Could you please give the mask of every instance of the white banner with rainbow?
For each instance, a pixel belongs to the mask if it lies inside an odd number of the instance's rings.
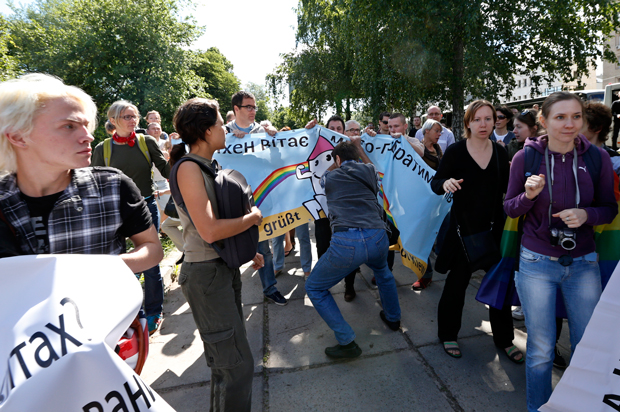
[[[297,226],[322,217],[327,217],[327,203],[324,191],[319,184],[319,179],[332,163],[331,150],[340,142],[349,138],[333,131],[318,126],[311,129],[302,129],[278,133],[272,137],[266,134],[252,134],[240,139],[231,134],[227,136],[226,147],[214,155],[223,168],[231,168],[241,172],[252,187],[256,204],[264,216],[260,231],[261,241],[278,236]],[[382,179],[382,187],[379,197],[390,218],[401,232],[399,247],[403,263],[410,268],[420,277],[424,272],[429,254],[440,226],[451,205],[451,197],[435,195],[431,190],[430,183],[434,173],[404,139],[383,135],[372,137],[365,134],[362,138],[363,148],[378,170]]]

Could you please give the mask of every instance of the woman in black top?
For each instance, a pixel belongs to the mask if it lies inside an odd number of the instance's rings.
[[[450,272],[446,280],[438,309],[438,336],[447,354],[453,357],[461,357],[461,351],[456,341],[460,328],[465,295],[472,273],[460,239],[457,233],[457,221],[462,235],[467,236],[489,230],[491,226],[495,241],[499,249],[504,222],[503,204],[502,200],[507,188],[509,173],[508,157],[505,149],[499,144],[489,140],[496,118],[495,108],[488,102],[481,99],[470,104],[464,116],[465,139],[448,147],[442,159],[438,170],[431,183],[432,190],[437,194],[453,193],[453,203],[449,230],[437,260],[436,270],[441,273]],[[517,363],[523,362],[523,355],[512,343],[514,337],[510,305],[500,310],[490,308],[489,313],[494,343],[504,351],[511,360]]]

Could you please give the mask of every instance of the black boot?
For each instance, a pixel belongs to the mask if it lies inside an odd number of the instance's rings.
[[[354,283],[345,283],[345,288],[344,299],[346,302],[350,302],[356,297],[356,293],[354,289]]]

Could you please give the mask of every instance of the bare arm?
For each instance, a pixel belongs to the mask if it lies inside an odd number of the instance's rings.
[[[424,156],[424,146],[420,141],[420,140],[414,137],[411,137],[407,136],[407,140],[411,146],[421,158],[422,157]]]
[[[350,138],[353,143],[357,146],[359,153],[360,156],[363,162],[367,164],[372,163],[371,161],[366,154],[362,147],[361,142],[361,137],[359,136],[354,136]]]
[[[130,237],[131,241],[134,243],[135,247],[132,251],[121,255],[121,258],[134,273],[139,273],[155,266],[163,259],[164,255],[163,250],[156,231],[154,225],[152,225],[146,230]]]
[[[208,243],[212,243],[222,239],[228,238],[244,231],[254,225],[259,225],[262,221],[262,215],[259,209],[255,207],[252,208],[252,212],[239,218],[229,219],[217,219],[213,213],[212,204],[209,199],[204,184],[204,180],[199,166],[192,162],[185,162],[179,166],[177,178],[179,189],[183,197],[185,204],[195,226],[202,239]]]

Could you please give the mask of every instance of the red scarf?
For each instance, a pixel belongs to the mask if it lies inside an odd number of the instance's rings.
[[[112,137],[115,142],[122,144],[126,143],[127,144],[131,147],[135,146],[136,134],[133,130],[129,137],[121,137],[115,132]]]

